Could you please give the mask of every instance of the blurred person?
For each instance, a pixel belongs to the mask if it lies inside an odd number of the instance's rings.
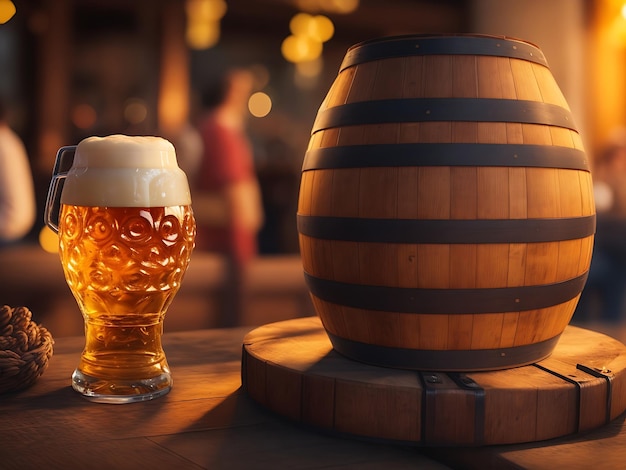
[[[615,322],[623,320],[626,314],[626,129],[616,129],[605,148],[594,161],[593,176],[597,226],[592,259],[588,279],[581,297],[576,319],[589,320],[595,304],[600,321]]]
[[[27,235],[34,225],[36,214],[36,208],[33,178],[26,150],[22,141],[9,125],[8,118],[8,110],[4,101],[0,97],[0,247],[9,245],[19,241]]]
[[[196,242],[197,249],[221,253],[226,257],[227,270],[221,309],[221,326],[232,326],[240,323],[242,315],[242,303],[249,263],[258,255],[257,234],[263,224],[264,218],[258,181],[255,170],[252,147],[246,133],[247,102],[253,88],[253,75],[242,69],[236,69],[225,74],[216,85],[207,89],[202,98],[203,110],[198,127],[203,143],[203,157],[196,175],[192,175],[192,192],[194,212],[198,228]]]

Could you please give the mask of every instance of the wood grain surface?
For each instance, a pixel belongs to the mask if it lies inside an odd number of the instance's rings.
[[[302,224],[333,223],[323,234],[299,229],[300,253],[310,284],[321,278],[324,286],[311,288],[315,308],[338,351],[353,358],[367,362],[366,355],[356,351],[353,342],[374,346],[369,351],[400,347],[415,352],[415,369],[431,369],[426,361],[419,361],[419,352],[458,351],[457,357],[474,357],[463,353],[504,348],[514,351],[534,351],[516,362],[514,353],[508,354],[503,367],[524,365],[544,358],[571,319],[582,287],[564,296],[553,292],[539,306],[525,307],[512,303],[503,308],[485,309],[464,298],[445,311],[432,311],[421,296],[442,290],[478,293],[510,292],[519,287],[555,287],[584,276],[589,269],[594,236],[592,230],[556,239],[535,241],[506,239],[491,243],[483,240],[425,241],[408,237],[402,240],[361,239],[361,231],[344,227],[345,220],[367,220],[375,233],[388,233],[382,225],[390,220],[450,222],[462,236],[461,222],[523,222],[516,235],[536,233],[526,221],[587,221],[595,215],[590,169],[549,161],[548,152],[565,150],[586,160],[581,137],[573,125],[527,115],[492,120],[480,112],[480,103],[536,105],[542,109],[556,109],[559,116],[569,115],[570,109],[549,68],[532,54],[520,56],[504,38],[459,38],[468,47],[475,41],[491,41],[494,48],[474,55],[444,46],[450,39],[409,37],[358,46],[354,56],[364,56],[342,67],[321,105],[313,129],[303,167],[297,212]],[[382,306],[358,303],[359,293],[372,286],[384,292]],[[441,110],[451,102],[466,110],[469,116],[457,120]],[[517,151],[530,148],[543,163],[519,163]],[[399,305],[392,300],[410,289],[413,303]],[[306,164],[309,155],[332,155],[322,164]],[[432,146],[447,149],[455,158],[443,162]],[[393,356],[373,364],[402,366]],[[474,369],[479,361],[468,359],[472,366],[457,365],[457,370]],[[412,153],[399,162],[396,155],[409,147]],[[437,54],[428,54],[427,48],[441,40]],[[489,164],[479,164],[476,160],[487,155],[494,158]],[[430,106],[422,114],[415,112],[426,99]],[[472,311],[457,312],[458,305],[474,305]],[[519,297],[537,298],[536,290]],[[501,156],[494,148],[511,148]],[[369,151],[377,149],[375,164]],[[383,113],[379,103],[389,104]]]
[[[243,373],[245,390],[252,398],[271,410],[290,419],[340,434],[400,443],[430,446],[477,446],[538,441],[576,434],[602,427],[618,417],[626,408],[626,346],[607,335],[569,325],[551,357],[532,365],[498,371],[458,373],[426,372],[377,367],[350,360],[334,351],[318,318],[304,318],[269,324],[253,330],[244,339]]]
[[[83,337],[58,338],[49,368],[33,387],[19,393],[0,395],[0,466],[3,470],[39,468],[60,469],[84,468],[229,469],[322,468],[353,469],[377,469],[510,468],[521,469],[585,468],[621,469],[626,458],[626,432],[623,413],[606,425],[560,438],[524,444],[475,447],[414,447],[382,444],[376,440],[339,437],[333,432],[318,431],[330,418],[328,403],[318,391],[333,388],[335,379],[304,381],[306,407],[304,413],[311,425],[299,425],[255,403],[241,388],[241,351],[244,337],[251,333],[249,328],[166,333],[164,345],[174,376],[174,387],[170,394],[151,402],[122,405],[94,404],[77,395],[70,387],[70,375],[76,365],[83,342]],[[392,397],[376,384],[364,391],[357,383],[345,380],[344,386],[336,390],[340,400],[348,405],[338,415],[338,422],[354,422],[365,399],[376,399],[391,412],[408,409],[415,396],[411,390]],[[314,333],[320,327],[313,324],[291,341],[281,360],[296,356],[307,336]],[[343,369],[333,368],[334,377],[372,377],[360,366],[347,361]],[[614,340],[601,334],[602,340],[598,347],[609,365],[618,360]],[[293,395],[296,390],[268,390],[274,403],[283,399],[295,414]],[[376,433],[378,424],[371,419],[373,412],[368,409],[358,421],[368,433]],[[547,406],[562,410],[567,407],[567,402],[556,396]],[[403,413],[395,428],[407,430],[412,426]],[[275,375],[283,382],[290,369],[276,367]],[[502,426],[519,426],[514,416],[505,416]],[[625,328],[604,328],[625,339]],[[256,339],[269,341],[273,334],[255,335]],[[587,400],[591,403],[605,403],[603,397]],[[318,375],[324,364],[311,365]],[[439,414],[433,414],[433,423],[441,423]],[[591,420],[595,412],[583,419]]]
[[[83,342],[82,336],[57,339],[49,368],[34,386],[20,393],[0,395],[0,467],[4,470],[21,469],[131,469],[142,468],[165,469],[244,469],[382,468],[407,469],[413,468],[438,469],[448,468],[412,449],[335,438],[293,424],[255,404],[241,390],[241,341],[250,328],[235,328],[165,334],[164,347],[174,376],[174,387],[168,395],[149,402],[120,405],[95,404],[84,399],[70,388],[70,376],[78,361]]]

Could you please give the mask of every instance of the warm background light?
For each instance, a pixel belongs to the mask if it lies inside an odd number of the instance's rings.
[[[319,42],[325,42],[332,38],[334,31],[334,26],[331,20],[327,17],[323,15],[315,15],[315,16],[302,12],[295,15],[290,21],[289,27],[293,35],[300,36],[306,36],[318,41]]]
[[[175,2],[165,2],[166,7],[162,13],[162,31],[160,75],[157,108],[157,112],[159,132],[168,136],[177,136],[188,122],[190,105],[190,80],[188,46],[185,42],[185,32],[186,20],[184,11],[179,10]]]
[[[226,14],[227,6],[225,0],[187,0],[185,7],[187,20],[186,35],[186,40],[189,47],[198,50],[206,49],[215,46],[219,41],[221,32],[220,21],[222,17]]]
[[[16,8],[13,2],[9,0],[0,0],[0,24],[6,23],[14,16],[16,12]]]
[[[125,105],[124,112],[124,117],[128,123],[133,124],[139,124],[145,121],[147,117],[148,113],[147,107],[144,101],[139,99],[134,98],[128,100]]]
[[[248,103],[248,108],[251,114],[256,117],[264,117],[268,115],[271,110],[272,106],[272,102],[270,96],[263,92],[256,92],[250,96]]]
[[[320,56],[322,51],[322,43],[314,40],[307,36],[299,36],[291,35],[284,40],[281,47],[281,52],[286,60],[296,63],[314,60]]]
[[[296,69],[299,75],[310,78],[316,77],[321,73],[322,69],[322,60],[314,60],[312,61],[303,62],[296,64]]]
[[[624,85],[626,78],[626,65],[623,60],[617,58],[623,57],[626,50],[626,2],[616,0],[597,2],[594,13],[589,19],[589,29],[586,39],[585,46],[588,50],[585,66],[585,79],[588,85],[584,96],[586,112],[590,117],[586,121],[586,150],[592,155],[598,155],[605,150],[607,142],[611,141],[614,130],[622,126],[626,121],[626,109],[623,104],[626,100],[626,89]]]
[[[310,11],[326,11],[330,13],[347,14],[354,12],[359,6],[359,0],[296,0],[296,4],[301,10]]]
[[[311,14],[301,12],[293,16],[290,21],[289,26],[290,30],[293,35],[307,35],[308,33],[309,24],[312,18]]]
[[[72,110],[71,114],[71,118],[72,122],[77,128],[86,130],[94,126],[97,120],[97,114],[95,109],[90,104],[82,103],[75,106]]]
[[[358,8],[359,4],[359,0],[319,0],[325,10],[336,13],[344,14],[348,14],[354,12]]]
[[[205,21],[216,21],[222,18],[225,14],[227,10],[227,6],[225,0],[187,0],[186,6],[186,10],[189,20],[196,22]]]
[[[308,32],[309,36],[321,42],[325,42],[331,39],[334,34],[334,25],[331,20],[327,17],[323,15],[317,15],[312,17],[309,23]]]
[[[43,250],[49,253],[58,253],[58,235],[51,230],[48,226],[44,226],[39,233],[39,243]]]
[[[330,19],[323,15],[311,15],[307,13],[301,12],[293,16],[290,21],[289,27],[292,34],[285,38],[281,46],[281,53],[286,60],[295,63],[301,63],[316,60],[321,56],[323,48],[323,43],[329,40],[334,34],[334,25]]]
[[[215,46],[219,41],[221,31],[219,22],[211,21],[212,22],[200,23],[192,23],[187,26],[186,33],[186,41],[190,48],[198,50],[205,49]]]

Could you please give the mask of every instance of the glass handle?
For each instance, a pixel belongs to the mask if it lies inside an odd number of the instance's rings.
[[[57,153],[51,181],[46,200],[44,215],[44,223],[56,233],[58,233],[58,227],[61,205],[61,196],[65,179],[74,159],[76,146],[68,146],[60,148]]]

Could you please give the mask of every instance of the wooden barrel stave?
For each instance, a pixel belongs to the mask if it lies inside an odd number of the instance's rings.
[[[353,308],[325,302],[317,297],[313,297],[314,304],[325,327],[336,336],[350,338],[355,341],[389,347],[412,348],[431,350],[452,350],[508,348],[526,345],[550,339],[560,334],[571,319],[571,313],[579,297],[552,307],[530,311],[457,315],[406,314],[394,312],[385,312]]]
[[[353,102],[386,99],[434,97],[477,98],[494,98],[538,101],[555,104],[569,110],[569,106],[548,67],[518,59],[486,56],[458,56],[443,55],[437,56],[382,59],[375,62],[368,62],[343,70],[333,84],[320,109]]]
[[[471,155],[463,162],[463,147],[486,144],[566,148],[584,153],[581,137],[566,116],[558,125],[547,122],[498,122],[406,119],[402,122],[352,123],[336,125],[318,118],[326,111],[354,103],[427,98],[482,99],[531,101],[570,109],[546,65],[517,58],[461,55],[420,55],[379,59],[342,68],[323,102],[309,143],[308,154],[319,150],[341,148],[357,163],[364,146],[375,146],[394,154],[394,146],[418,144],[457,144],[454,166],[443,164],[426,155],[430,162],[421,166],[418,150],[413,164],[387,165],[381,160],[372,166],[342,163],[336,168],[308,166],[305,158],[298,207],[298,217],[389,219],[456,220],[562,219],[591,218],[595,215],[590,174],[585,160],[570,167],[514,163],[474,164]],[[522,243],[380,243],[319,238],[299,232],[304,271],[311,276],[345,283],[411,289],[476,289],[561,283],[586,274],[591,258],[593,232],[571,239]],[[429,351],[513,348],[556,339],[570,321],[580,292],[571,299],[549,306],[527,310],[454,314],[419,312],[408,313],[342,305],[312,295],[315,307],[329,334],[360,343]]]
[[[462,289],[511,287],[561,282],[583,275],[591,255],[593,237],[545,243],[469,245],[421,245],[349,242],[334,240],[315,239],[300,235],[304,270],[313,276],[345,283],[360,283],[382,286],[429,289]]]

